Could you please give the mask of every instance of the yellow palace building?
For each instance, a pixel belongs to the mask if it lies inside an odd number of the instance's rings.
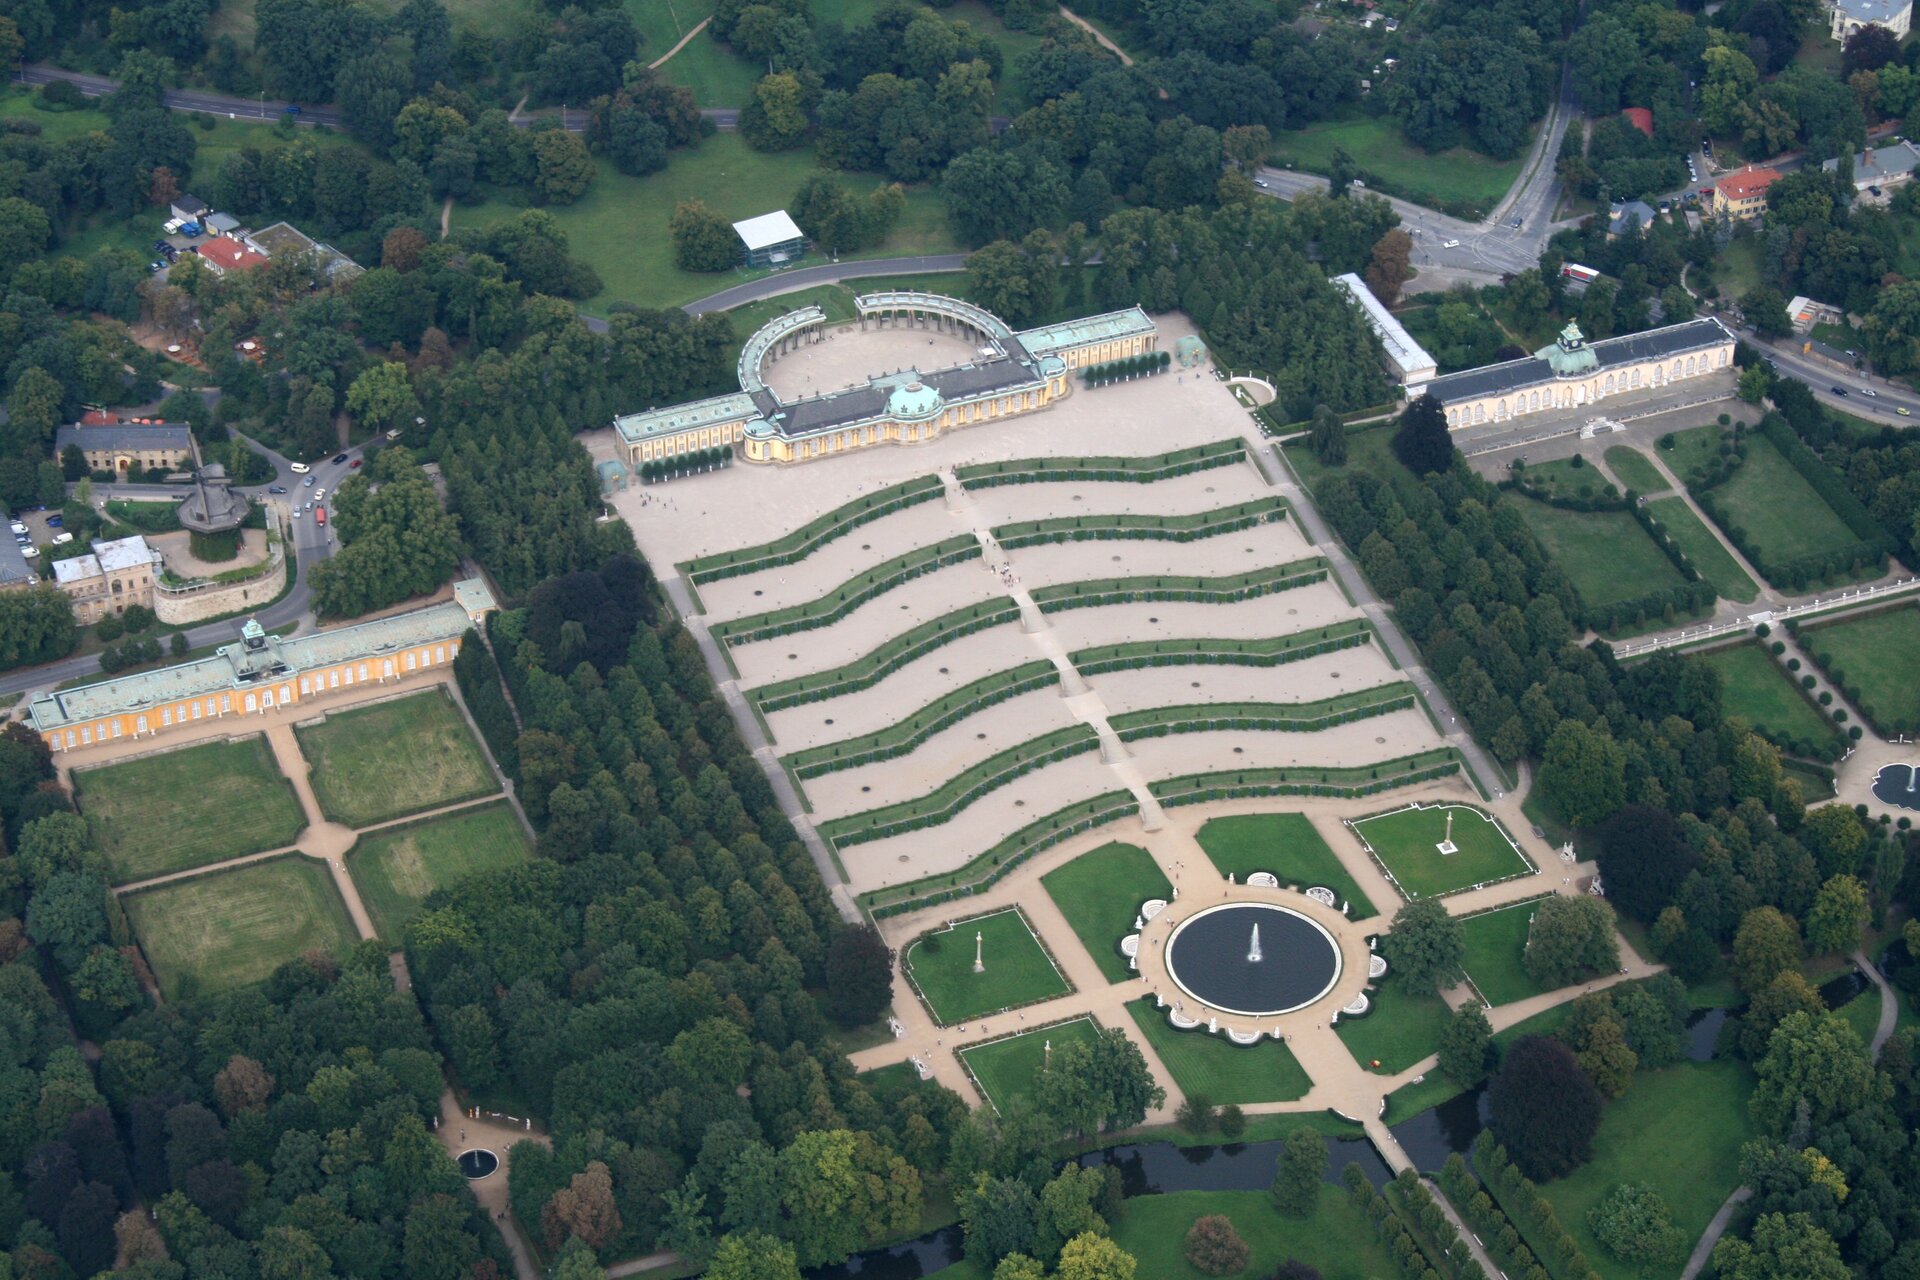
[[[392,616],[293,638],[272,637],[253,619],[244,624],[239,642],[221,647],[210,657],[40,695],[30,702],[26,719],[56,753],[119,741],[142,740],[208,720],[259,715],[344,689],[401,683],[416,675],[445,669],[457,655],[464,635],[497,606],[484,582],[472,578],[455,584],[455,600]]]
[[[992,313],[966,300],[915,291],[887,291],[855,299],[861,329],[909,328],[964,336],[977,347],[976,359],[932,371],[914,369],[870,378],[864,386],[784,401],[767,386],[761,371],[766,359],[825,337],[826,316],[820,307],[809,305],[776,318],[747,339],[737,366],[741,391],[698,401],[621,416],[614,423],[628,467],[725,445],[752,463],[795,463],[875,446],[922,443],[957,428],[1042,409],[1070,391],[1070,370],[1153,351],[1158,337],[1153,321],[1138,307],[1017,332]]]

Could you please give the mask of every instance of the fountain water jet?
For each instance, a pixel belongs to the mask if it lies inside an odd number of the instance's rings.
[[[1248,958],[1249,963],[1260,963],[1263,958],[1260,945],[1259,926],[1256,922],[1252,927],[1251,934],[1251,943]]]

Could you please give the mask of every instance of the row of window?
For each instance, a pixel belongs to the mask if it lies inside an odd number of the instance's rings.
[[[1618,375],[1610,373],[1597,383],[1593,397],[1596,401],[1610,395],[1647,386],[1656,387],[1725,367],[1729,356],[1724,349],[1709,354],[1673,360],[1671,366],[1656,365],[1645,379],[1639,367]],[[1490,420],[1497,422],[1526,413],[1587,403],[1587,384],[1580,383],[1567,387],[1557,387],[1516,394],[1511,400],[1504,398],[1493,402]],[[1471,406],[1458,406],[1447,410],[1448,423],[1455,426],[1484,423],[1489,420],[1488,405],[1482,403]]]
[[[222,694],[166,706],[160,710],[159,727],[164,728],[230,713],[233,709],[233,694]],[[372,663],[362,662],[299,677],[298,688],[301,697],[362,683],[372,678]],[[51,744],[57,749],[68,749],[121,738],[123,718],[113,719],[51,735]],[[241,709],[246,713],[260,712],[296,701],[292,682],[245,693]],[[431,649],[410,650],[401,657],[402,668],[410,673],[424,666],[444,665],[448,659],[449,645],[436,645]],[[149,714],[136,715],[133,728],[136,737],[151,731]],[[380,679],[391,679],[396,673],[394,657],[380,659]]]
[[[685,432],[654,442],[640,444],[635,460],[648,460],[690,452],[694,449],[737,442],[744,437],[744,421],[723,426]]]

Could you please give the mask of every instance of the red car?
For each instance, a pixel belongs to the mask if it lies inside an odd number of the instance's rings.
[[[349,464],[349,469],[358,469],[362,464],[362,458],[354,458]]]

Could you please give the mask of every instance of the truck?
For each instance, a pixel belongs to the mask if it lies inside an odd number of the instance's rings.
[[[316,525],[324,527],[326,523],[326,513],[324,507],[320,506],[315,506],[314,511],[314,516]]]
[[[1566,278],[1578,281],[1584,284],[1589,284],[1598,279],[1601,273],[1593,268],[1574,263],[1564,263],[1561,269],[1561,275]]]
[[[189,221],[181,224],[178,230],[180,234],[190,237],[197,237],[203,234],[203,228],[201,223],[197,221]]]

